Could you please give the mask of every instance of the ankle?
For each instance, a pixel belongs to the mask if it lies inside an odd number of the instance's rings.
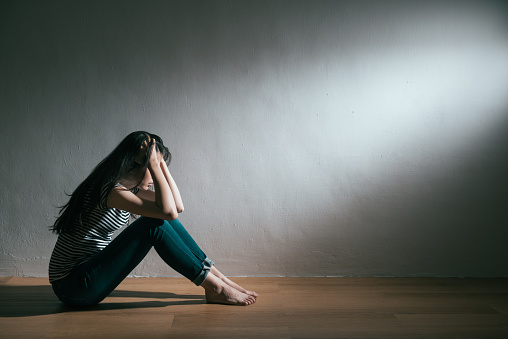
[[[209,272],[205,280],[200,286],[204,288],[206,292],[216,293],[221,294],[223,289],[222,280],[213,274],[213,273]]]
[[[212,273],[218,278],[222,280],[226,277],[214,266],[212,266],[210,270],[211,274]]]

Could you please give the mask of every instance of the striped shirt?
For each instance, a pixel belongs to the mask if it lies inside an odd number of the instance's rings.
[[[60,234],[54,248],[49,265],[49,281],[51,282],[64,278],[77,266],[87,261],[94,255],[106,247],[112,240],[113,233],[127,224],[130,216],[129,212],[113,208],[107,207],[107,199],[108,193],[105,187],[101,191],[100,203],[91,211],[88,221],[82,225],[76,225],[74,231],[66,234]],[[90,199],[85,196],[84,201],[85,204],[90,203]],[[132,193],[137,193],[139,189],[135,188]]]

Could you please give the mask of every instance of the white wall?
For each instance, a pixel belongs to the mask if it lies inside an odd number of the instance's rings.
[[[508,130],[508,14],[501,1],[350,1],[205,1],[201,2],[137,1],[3,1],[0,7],[0,99],[2,143],[0,150],[2,189],[0,193],[0,275],[44,276],[56,237],[47,230],[67,196],[91,170],[125,135],[134,130],[149,130],[162,136],[175,156],[171,168],[181,190],[187,208],[180,218],[218,266],[229,275],[269,276],[508,276],[507,216]],[[146,276],[175,276],[153,252],[132,274]]]

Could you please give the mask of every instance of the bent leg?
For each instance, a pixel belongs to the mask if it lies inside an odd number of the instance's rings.
[[[174,220],[168,222],[178,234],[182,240],[198,258],[206,258],[206,255],[204,253],[184,227],[177,218]],[[232,281],[224,275],[215,267],[213,262],[211,262],[210,272],[220,279],[228,285],[243,293],[256,297],[259,295],[256,292],[247,290],[236,283]]]
[[[186,245],[167,221],[152,218],[140,217],[119,234],[110,244],[100,252],[93,256],[90,260],[79,266],[72,272],[72,276],[54,284],[55,291],[59,294],[69,294],[66,298],[77,305],[90,305],[97,304],[110,294],[141,261],[153,246],[165,262],[177,271],[198,285],[204,281],[210,269],[207,259],[198,258]]]
[[[169,221],[163,221],[163,225],[157,229],[157,234],[154,244],[154,248],[162,259],[175,270],[186,277],[198,286],[204,281],[211,268],[214,263],[206,255],[195,243],[185,230],[180,222],[177,219]]]
[[[173,220],[167,221],[174,230],[185,244],[199,259],[204,260],[207,258],[206,254],[204,253],[184,227],[181,222],[177,219]]]

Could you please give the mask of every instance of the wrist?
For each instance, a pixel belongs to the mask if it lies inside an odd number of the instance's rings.
[[[148,168],[153,168],[151,169],[155,168],[160,167],[160,163],[156,160],[154,160],[150,159],[148,163]]]
[[[159,166],[153,164],[149,164],[148,167],[148,169],[152,177],[153,179],[161,173],[163,173],[160,168]]]

